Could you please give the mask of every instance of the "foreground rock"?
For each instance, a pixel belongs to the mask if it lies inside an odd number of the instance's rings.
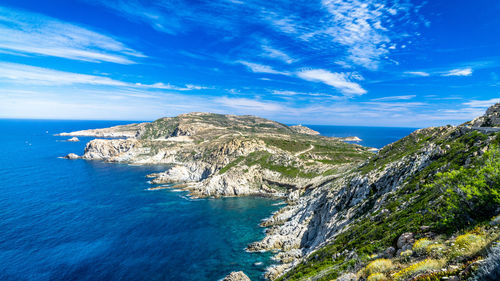
[[[223,279],[222,281],[250,281],[250,279],[243,271],[239,271],[237,272],[232,272]]]
[[[320,136],[303,126],[290,127],[276,122],[253,116],[224,115],[204,113],[192,113],[170,118],[163,118],[153,122],[70,133],[65,135],[129,136],[125,138],[92,140],[86,146],[82,159],[139,164],[167,164],[172,167],[164,172],[150,175],[152,184],[162,185],[171,183],[184,184],[183,188],[196,197],[258,195],[286,197],[293,201],[307,190],[319,186],[325,181],[360,163],[372,155],[367,148],[357,145],[344,143],[340,139]]]

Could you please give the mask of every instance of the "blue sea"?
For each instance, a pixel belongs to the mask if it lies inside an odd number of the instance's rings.
[[[56,133],[124,124],[131,122],[91,121],[0,120],[0,148],[0,280],[219,280],[232,271],[242,270],[254,280],[261,280],[264,269],[270,264],[270,253],[248,253],[243,250],[249,243],[264,238],[263,230],[258,223],[280,207],[277,200],[260,198],[189,199],[185,193],[168,190],[148,191],[147,174],[167,169],[160,166],[131,166],[124,164],[113,164],[96,161],[68,160],[57,158],[72,152],[82,154],[86,142],[92,138],[80,138],[81,142],[65,142],[67,138],[52,136]],[[324,134],[340,136],[355,135],[364,140],[362,144],[379,147],[406,135],[411,130],[358,128],[326,126],[310,126]]]
[[[318,125],[305,125],[308,127],[319,132],[322,135],[332,137],[345,137],[356,136],[363,140],[355,143],[365,146],[377,148],[379,149],[386,145],[396,141],[408,135],[418,128],[392,127],[374,127],[352,126],[340,126]]]

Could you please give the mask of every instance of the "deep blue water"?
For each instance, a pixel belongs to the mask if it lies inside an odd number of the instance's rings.
[[[364,146],[379,148],[379,149],[386,145],[396,141],[408,135],[417,129],[415,128],[393,127],[373,127],[351,126],[340,126],[318,125],[308,125],[306,126],[321,133],[321,135],[333,137],[343,137],[356,136],[363,140],[357,143]]]
[[[243,250],[248,244],[263,237],[263,229],[257,226],[260,221],[278,208],[275,200],[260,198],[234,198],[189,200],[184,192],[174,192],[169,190],[145,191],[149,186],[144,176],[149,173],[166,169],[158,166],[132,166],[80,160],[67,160],[57,158],[72,152],[81,154],[88,138],[82,138],[78,143],[66,142],[64,137],[54,137],[56,132],[105,127],[131,122],[82,121],[0,120],[0,244],[0,280],[218,280],[233,270],[242,270],[254,280],[259,280],[266,265],[270,264],[269,253],[248,253]],[[323,126],[310,126],[328,136],[359,136],[365,145],[379,147],[396,140],[409,133],[414,129]]]
[[[56,158],[71,152],[82,153],[87,137],[78,143],[62,142],[65,138],[52,136],[54,133],[115,125],[128,122],[4,120],[0,120],[0,240],[0,280],[217,280],[234,270],[244,270],[252,279],[259,280],[265,265],[269,263],[269,254],[244,252],[246,245],[263,237],[263,229],[257,226],[261,220],[279,207],[273,206],[274,200],[259,198],[239,198],[188,200],[184,192],[162,191],[145,191],[149,186],[144,176],[149,173],[166,169],[152,166],[141,167],[80,160],[68,160]],[[262,266],[254,266],[255,262],[263,262]]]

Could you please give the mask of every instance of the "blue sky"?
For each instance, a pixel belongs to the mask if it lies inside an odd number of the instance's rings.
[[[107,0],[50,1],[3,0],[0,6],[0,118],[98,119],[119,120],[149,120],[195,111],[258,115],[286,123],[421,127],[460,123],[482,114],[486,107],[500,100],[500,0],[452,0],[432,1],[398,0],[299,0],[250,1],[240,0],[183,1]]]

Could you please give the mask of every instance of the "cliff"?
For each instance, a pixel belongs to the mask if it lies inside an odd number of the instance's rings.
[[[327,182],[315,189],[309,190],[295,203],[281,209],[262,224],[269,227],[263,240],[250,245],[249,250],[269,250],[278,251],[274,258],[279,264],[268,268],[266,275],[269,279],[290,280],[443,280],[496,280],[485,278],[500,273],[500,261],[497,256],[490,257],[489,268],[485,269],[481,264],[481,257],[488,255],[488,250],[500,246],[494,242],[500,237],[498,226],[500,209],[500,133],[462,126],[445,126],[419,130],[400,140],[383,148],[378,154],[359,166]],[[494,120],[498,104],[488,110],[486,114],[477,120]],[[487,274],[478,279],[474,275],[482,268]]]

